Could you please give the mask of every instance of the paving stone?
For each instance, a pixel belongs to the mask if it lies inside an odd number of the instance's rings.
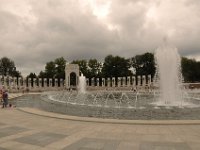
[[[0,109],[0,122],[6,125],[0,126],[0,137],[5,137],[0,139],[0,149],[6,150],[200,150],[199,134],[200,132],[200,125],[147,125],[113,124],[100,123],[65,120],[53,118],[34,115],[22,112],[16,109],[14,109],[7,111]],[[62,135],[56,138],[55,132]],[[50,135],[46,133],[53,133],[55,134]],[[142,131],[143,128],[145,132]],[[7,135],[12,135],[10,137]],[[63,137],[63,133],[65,137]]]
[[[24,128],[16,126],[12,126],[10,127],[0,128],[0,138],[8,136],[17,134],[18,133],[23,132],[29,130],[26,128]]]
[[[177,143],[173,142],[142,142],[140,145],[140,149],[138,150],[192,150],[186,143],[182,142]]]
[[[27,144],[29,144],[43,147],[53,142],[59,141],[60,140],[66,137],[67,135],[60,134],[47,132],[41,132],[39,133],[38,133],[31,135],[15,139],[15,141]]]
[[[135,141],[124,141],[120,142],[120,144],[117,149],[118,150],[139,150],[139,142]]]
[[[8,149],[0,147],[0,150],[8,150]]]
[[[0,126],[4,126],[5,124],[0,122]]]
[[[63,150],[116,150],[116,149],[118,146],[120,142],[121,141],[115,140],[108,140],[104,139],[88,138],[84,138],[64,148]]]

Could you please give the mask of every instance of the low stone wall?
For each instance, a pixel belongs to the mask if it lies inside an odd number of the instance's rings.
[[[200,89],[200,83],[189,83],[189,88],[192,89]]]
[[[14,89],[7,89],[9,93],[23,93],[34,92],[38,92],[53,91],[58,91],[65,90],[65,88],[63,87],[41,87],[39,88],[28,88]]]
[[[88,91],[102,90],[115,91],[115,90],[118,91],[122,90],[123,91],[124,90],[129,91],[133,91],[137,89],[138,90],[149,90],[149,87],[147,86],[138,86],[134,87],[130,86],[124,87],[108,87],[94,86],[87,86],[86,89]]]
[[[130,86],[118,87],[96,86],[87,86],[86,89],[87,91],[91,91],[102,90],[115,91],[116,89],[116,91],[120,90],[133,91],[137,89],[137,90],[142,91],[150,91],[154,89],[158,89],[158,87],[152,86],[153,87],[145,86]],[[15,88],[11,89],[6,89],[9,91],[7,92],[14,93],[20,93],[33,92],[37,92],[54,91],[67,90],[66,87],[39,87],[33,88],[28,87],[24,87],[19,89]],[[185,83],[182,85],[184,85],[186,89],[200,89],[200,83]]]

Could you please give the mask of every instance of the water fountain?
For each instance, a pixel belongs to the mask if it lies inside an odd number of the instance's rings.
[[[91,91],[86,92],[86,80],[82,73],[79,79],[78,92],[65,92],[63,97],[58,97],[57,95],[51,96],[51,100],[55,99],[56,101],[60,101],[75,105],[84,105],[96,107],[119,108],[138,108],[151,107],[152,104],[157,108],[157,106],[164,106],[169,107],[173,106],[184,107],[190,107],[194,105],[189,103],[190,99],[183,98],[183,93],[184,93],[182,84],[181,65],[181,59],[176,48],[165,45],[159,48],[155,51],[155,56],[157,67],[156,79],[158,82],[159,90],[150,92],[132,91]],[[53,95],[52,93],[49,95]]]
[[[151,105],[156,105],[155,109],[159,107],[156,106],[164,106],[169,107],[174,106],[185,107],[189,106],[190,107],[195,105],[189,103],[190,99],[188,101],[187,97],[183,97],[183,93],[186,91],[183,91],[181,69],[181,59],[176,48],[164,45],[164,46],[158,48],[155,52],[155,56],[157,67],[156,80],[158,81],[159,91],[152,91],[152,93],[142,93],[138,91],[135,92],[131,91],[108,91],[86,92],[86,80],[82,73],[79,78],[78,93],[65,93],[63,97],[58,97],[57,95],[51,96],[51,100],[55,99],[56,100],[76,105],[83,105],[112,108],[141,108],[148,107]]]
[[[180,106],[182,103],[182,89],[181,91],[182,85],[181,65],[181,58],[176,48],[171,47],[167,46],[163,46],[159,48],[158,48],[155,53],[155,58],[157,66],[157,78],[160,90],[160,95],[159,100],[157,104],[161,105],[176,106]]]
[[[85,94],[86,92],[86,80],[85,76],[83,76],[82,72],[81,75],[79,78],[79,82],[78,89],[79,93]]]

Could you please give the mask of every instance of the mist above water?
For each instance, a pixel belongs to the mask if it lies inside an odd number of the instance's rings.
[[[155,52],[155,56],[157,67],[157,78],[160,90],[159,104],[160,103],[161,105],[178,106],[176,105],[180,106],[182,103],[182,94],[181,89],[182,85],[181,64],[181,58],[178,52],[177,48],[172,47],[168,46],[161,46],[163,47],[159,47]]]
[[[86,80],[85,75],[84,77],[82,73],[81,76],[79,77],[79,81],[78,92],[80,93],[84,93],[82,94],[86,93]]]

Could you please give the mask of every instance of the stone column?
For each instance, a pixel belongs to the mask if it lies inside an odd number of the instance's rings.
[[[19,78],[18,79],[18,84],[20,89],[23,88],[24,84],[23,86],[23,78],[21,77]]]
[[[141,77],[139,76],[137,76],[137,82],[138,84],[136,85],[141,86]]]
[[[127,79],[127,86],[130,87],[130,76],[128,76]]]
[[[121,77],[121,86],[122,88],[124,83],[123,82],[123,77]]]
[[[20,81],[20,77],[18,77],[17,80],[17,87],[19,90],[21,86]]]
[[[86,78],[86,86],[89,86],[89,78]]]
[[[47,78],[44,78],[43,81],[43,87],[46,88],[47,86]]]
[[[121,85],[121,78],[119,76],[117,79],[117,86],[120,87]]]
[[[42,78],[39,78],[38,81],[38,87],[41,88],[42,86]]]
[[[144,86],[145,88],[146,84],[146,76],[144,74],[142,77],[142,86]]]
[[[17,90],[19,87],[19,78],[15,77],[15,86]],[[18,83],[17,81],[18,79]]]
[[[91,79],[91,86],[94,86],[95,85],[94,81],[94,77],[92,78]]]
[[[107,78],[107,87],[110,87],[110,78]]]
[[[37,78],[33,78],[33,88],[37,88]]]
[[[4,86],[7,90],[9,84],[9,80],[8,76],[4,76]]]
[[[115,87],[115,77],[113,77],[111,78],[112,82],[112,87]]]
[[[148,75],[148,86],[152,85],[151,84],[151,75]]]
[[[8,89],[10,86],[10,81],[11,83],[10,78],[8,75],[6,78],[6,88]]]
[[[6,76],[2,76],[2,84],[5,88],[6,86],[7,83],[6,82]]]
[[[109,78],[109,83],[110,81],[109,87],[112,87],[112,78]]]
[[[17,78],[16,77],[12,77],[12,88],[16,89],[17,87]]]
[[[9,76],[8,79],[9,77],[9,86],[7,87],[11,88],[13,85],[13,81],[12,77]]]
[[[5,76],[3,76],[3,82],[5,84],[3,84],[5,88],[7,85],[7,77]]]
[[[102,87],[105,87],[105,78],[102,78]]]
[[[14,77],[10,77],[10,85],[12,86],[10,86],[12,89],[15,88],[15,78]]]
[[[28,78],[28,87],[31,88],[32,87],[31,82],[31,78]]]
[[[4,77],[2,76],[0,76],[0,83],[3,88],[4,85]]]
[[[49,81],[49,87],[52,87],[52,78],[50,78]]]
[[[132,76],[132,86],[135,87],[136,85],[136,80],[135,76]]]
[[[28,82],[26,77],[25,79],[24,77],[23,82],[25,88],[28,87]]]
[[[126,77],[122,77],[123,83],[123,87],[127,86],[126,85]]]
[[[13,89],[15,86],[15,82],[14,77],[11,77],[11,88]]]
[[[98,88],[99,86],[99,78],[96,79],[97,85]]]
[[[56,77],[54,81],[55,82],[54,85],[57,89],[58,86],[58,79]]]
[[[33,84],[32,82],[32,88],[35,88],[35,78],[33,78],[32,80]]]
[[[8,79],[9,77],[9,87],[10,89],[13,85],[13,81],[12,77],[9,76]]]

